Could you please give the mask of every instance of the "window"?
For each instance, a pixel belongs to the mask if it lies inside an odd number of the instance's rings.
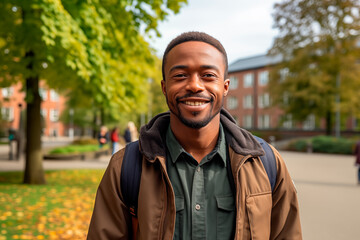
[[[254,82],[254,74],[252,73],[247,73],[249,74],[245,74],[244,79],[244,85],[245,89],[247,87],[252,87]]]
[[[13,91],[14,91],[13,87],[9,87],[5,88],[2,88],[2,95],[4,98],[8,98],[12,96],[13,95]]]
[[[56,91],[52,89],[51,91],[50,89],[50,100],[53,101],[58,101],[59,100],[59,96],[57,92]]]
[[[289,70],[288,68],[284,68],[280,70],[280,82],[282,82],[286,79],[289,74]]]
[[[260,115],[258,118],[258,128],[263,129],[270,128],[270,116],[268,115]]]
[[[227,107],[229,110],[236,109],[238,106],[238,100],[237,98],[233,96],[229,96],[227,99]]]
[[[267,71],[263,71],[259,73],[259,84],[262,86],[266,86],[268,84],[269,78],[269,72]]]
[[[229,89],[232,90],[237,89],[238,87],[238,78],[234,76],[231,76],[230,78],[230,82]]]
[[[270,98],[269,93],[265,93],[263,94],[258,96],[258,102],[259,108],[265,108],[270,106]]]
[[[41,109],[41,116],[44,118],[48,117],[47,116],[47,109]]]
[[[59,111],[56,109],[50,109],[50,117],[49,115],[50,121],[54,122],[58,121],[59,117]]]
[[[309,115],[305,121],[303,123],[303,129],[306,130],[311,130],[315,129],[315,117],[312,113],[311,115]]]
[[[252,115],[245,115],[243,118],[243,127],[246,128],[252,128],[253,124],[253,120]]]
[[[283,119],[283,124],[282,124],[284,128],[289,129],[291,129],[293,126],[292,115],[290,114],[288,114],[284,116]]]
[[[43,88],[39,88],[39,92],[40,96],[44,102],[45,101],[47,100],[47,90]]]
[[[283,101],[284,105],[288,105],[289,104],[289,100],[290,96],[289,92],[285,91],[283,94]]]
[[[246,95],[245,97],[244,95],[244,100],[243,107],[246,109],[253,108],[253,96],[251,95]]]
[[[1,115],[2,119],[6,120],[7,121],[13,121],[14,117],[14,109],[11,107],[3,107],[5,108],[1,108]]]

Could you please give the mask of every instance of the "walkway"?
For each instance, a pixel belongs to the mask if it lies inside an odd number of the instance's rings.
[[[359,220],[360,222],[360,186],[357,185],[356,176],[357,169],[354,166],[355,157],[351,156],[320,154],[312,154],[288,152],[281,152],[281,153],[287,164],[289,170],[297,188],[299,200],[304,240],[332,240],[347,239],[352,240],[359,239],[360,233]]]

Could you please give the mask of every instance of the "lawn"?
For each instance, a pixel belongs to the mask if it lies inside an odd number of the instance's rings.
[[[62,170],[60,171],[46,171],[47,185],[27,185],[21,184],[22,178],[22,172],[0,172],[0,240],[17,239],[85,239],[92,211],[97,187],[105,170]]]

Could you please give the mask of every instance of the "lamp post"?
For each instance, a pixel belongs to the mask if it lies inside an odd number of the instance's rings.
[[[335,134],[336,138],[340,138],[341,133],[340,128],[341,127],[340,124],[341,119],[340,118],[340,86],[341,82],[340,75],[339,72],[336,78],[336,86],[338,91],[336,95],[336,111],[335,122],[336,120],[335,127]]]
[[[16,160],[19,160],[23,151],[24,141],[25,140],[24,133],[24,127],[22,113],[22,103],[20,103],[18,104],[19,110],[19,124],[18,133],[16,137],[17,143]]]
[[[70,120],[69,129],[69,137],[72,141],[74,137],[73,119],[74,111],[72,108],[71,108],[69,111]]]

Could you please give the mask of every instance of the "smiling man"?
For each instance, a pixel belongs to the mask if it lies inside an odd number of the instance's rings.
[[[182,34],[170,42],[164,54],[162,68],[163,78],[161,85],[170,111],[157,116],[141,129],[139,140],[139,148],[132,152],[124,149],[114,154],[105,173],[98,190],[93,214],[87,239],[260,239],[302,239],[296,191],[282,158],[274,148],[270,147],[272,158],[267,157],[268,154],[250,133],[238,127],[232,117],[222,108],[224,99],[228,92],[229,84],[227,77],[227,57],[226,52],[220,42],[207,34],[199,32],[188,32]],[[136,195],[138,202],[135,207],[137,215],[133,216],[127,202],[129,191],[124,191],[124,176],[129,169],[123,169],[138,151],[142,154],[139,163],[142,169],[133,175],[139,175],[140,187]],[[261,157],[266,153],[267,162],[273,159],[275,174],[274,185],[269,177],[267,164]]]

